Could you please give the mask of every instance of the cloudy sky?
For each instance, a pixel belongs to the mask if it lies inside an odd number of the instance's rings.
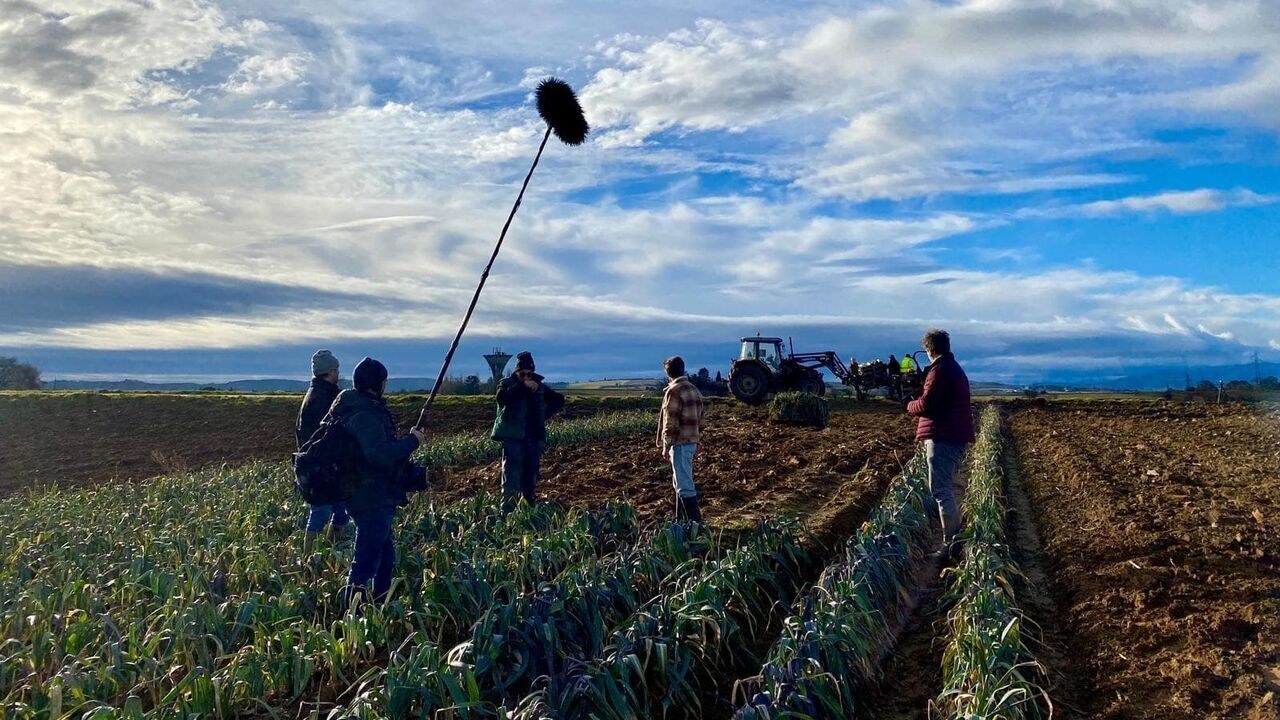
[[[542,134],[530,94],[538,79],[556,74],[577,88],[594,131],[583,147],[549,146],[477,312],[457,372],[479,372],[481,350],[531,348],[552,378],[656,373],[662,356],[683,352],[692,363],[723,367],[743,334],[790,334],[799,347],[867,358],[912,348],[927,325],[947,327],[972,374],[989,379],[1034,379],[1054,370],[1117,373],[1136,364],[1231,363],[1280,356],[1280,4],[1272,0],[994,0],[813,3],[735,2],[278,2],[174,0],[0,0],[0,353],[35,361],[49,375],[301,376],[314,347],[386,357],[394,375],[433,375]]]

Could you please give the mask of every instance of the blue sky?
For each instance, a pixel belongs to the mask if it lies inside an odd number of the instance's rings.
[[[1253,354],[1280,360],[1280,142],[1280,6],[1268,1],[997,0],[824,3],[704,2],[529,2],[516,13],[508,3],[253,3],[0,0],[0,353],[33,360],[52,376],[301,376],[315,346],[387,358],[398,376],[433,375],[541,134],[530,93],[540,78],[557,74],[576,87],[594,129],[587,145],[549,147],[486,291],[455,371],[479,372],[488,347],[533,348],[553,379],[657,373],[665,355],[684,353],[693,364],[724,368],[739,336],[759,331],[794,336],[798,346],[866,358],[912,349],[925,327],[946,326],[972,375],[1024,382],[1058,373],[1116,375],[1136,365],[1237,364]]]

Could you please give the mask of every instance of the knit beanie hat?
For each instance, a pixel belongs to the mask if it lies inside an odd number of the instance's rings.
[[[361,391],[371,391],[377,394],[381,393],[383,382],[388,378],[388,371],[382,363],[369,357],[365,357],[354,368],[352,378],[355,389]]]
[[[516,370],[519,371],[524,370],[531,371],[535,371],[535,363],[533,357],[529,351],[522,351],[515,356],[517,361]]]
[[[313,376],[320,376],[339,369],[339,363],[337,358],[327,349],[320,349],[315,352],[311,359],[311,364]]]

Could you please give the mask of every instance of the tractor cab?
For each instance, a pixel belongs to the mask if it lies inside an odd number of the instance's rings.
[[[763,363],[776,372],[780,367],[783,356],[783,343],[782,338],[755,336],[741,338],[742,345],[739,360],[756,360]]]

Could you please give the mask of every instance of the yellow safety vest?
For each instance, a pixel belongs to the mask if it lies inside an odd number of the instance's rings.
[[[900,362],[900,369],[902,373],[908,373],[914,371],[915,367],[915,364],[913,360],[910,356],[904,356]]]

